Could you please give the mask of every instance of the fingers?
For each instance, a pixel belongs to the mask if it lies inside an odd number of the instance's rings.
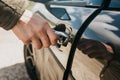
[[[51,28],[50,27],[47,21],[43,18],[35,14],[34,15],[30,17],[28,22],[27,23],[23,21],[25,20],[20,20],[14,28],[12,29],[13,31],[20,40],[25,44],[32,44],[34,47],[35,48],[39,49],[43,47],[44,48],[46,48],[52,45],[55,45],[57,42],[57,38],[55,34]]]
[[[39,31],[37,34],[39,39],[41,42],[43,47],[46,48],[50,46],[51,44],[48,36],[46,32],[44,31]]]
[[[49,34],[45,31],[47,30],[44,31],[43,29],[42,31],[40,30],[34,34],[31,38],[31,41],[34,48],[38,49],[43,48],[47,48],[51,45],[55,45],[57,41],[54,33],[50,31],[49,30]],[[54,35],[53,36],[53,34],[54,34]]]
[[[40,40],[36,37],[33,37],[32,40],[32,44],[34,48],[38,49],[42,48],[42,44]]]
[[[35,21],[35,24],[32,24],[32,22],[29,23],[34,27],[32,28],[34,30],[35,34],[41,43],[43,48],[48,48],[49,46],[54,45],[57,43],[57,38],[55,34],[53,31],[50,27],[48,23],[45,19],[42,18],[41,16],[38,16],[38,15],[34,15],[36,17],[34,18],[35,20],[33,22]],[[36,20],[36,21],[35,21]]]
[[[54,33],[52,29],[48,29],[47,32],[51,45],[54,45],[52,46],[56,45],[57,41],[57,37],[55,33]]]
[[[29,37],[28,39],[27,37],[28,41],[25,41],[23,40],[24,43],[27,44],[25,43],[29,44],[30,42],[29,41],[31,41],[33,46],[34,46],[34,48],[38,49],[43,48],[47,48],[51,45],[55,45],[57,43],[57,39],[55,34],[52,30],[52,29],[48,27],[48,28],[44,30],[44,28],[37,28],[40,30],[35,31],[37,30],[32,30],[31,33],[29,31],[30,35],[29,33]],[[48,30],[47,31],[47,29],[48,29]],[[35,33],[34,34],[34,32],[35,32]]]
[[[49,26],[47,23],[43,25],[45,26],[43,27],[39,26],[39,28],[35,28],[33,29],[37,32],[35,33],[38,38],[41,42],[43,48],[47,48],[52,45],[55,45],[57,43],[57,39],[56,35],[53,31]]]

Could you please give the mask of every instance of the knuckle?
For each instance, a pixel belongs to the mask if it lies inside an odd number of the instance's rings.
[[[30,42],[30,40],[28,39],[26,39],[24,40],[23,41],[24,44],[29,44]]]
[[[30,44],[31,42],[31,38],[25,38],[21,40],[23,41],[22,42],[25,44]]]
[[[51,44],[54,45],[57,43],[57,38],[55,36],[53,39],[52,37]]]
[[[44,23],[41,25],[36,29],[36,33],[41,33],[41,34],[46,32],[49,28],[47,27],[49,26],[47,22],[43,22]]]
[[[41,32],[39,33],[43,32],[43,28],[38,28],[37,31],[37,33]]]
[[[46,22],[43,23],[43,28],[49,30],[50,28],[49,24]]]

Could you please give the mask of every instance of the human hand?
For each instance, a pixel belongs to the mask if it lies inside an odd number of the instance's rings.
[[[43,47],[46,48],[50,46],[51,45],[55,45],[57,42],[57,38],[55,34],[51,28],[50,27],[46,20],[40,16],[36,14],[31,14],[33,13],[25,12],[27,13],[23,14],[22,18],[20,19],[15,27],[13,27],[12,31],[14,32],[19,39],[23,41],[24,44],[30,44],[30,42],[33,46],[35,48],[39,49]]]
[[[106,45],[106,44],[100,42],[95,40],[91,40],[91,39],[82,39],[79,41],[79,44],[78,44],[77,48],[83,52],[84,54],[88,55],[90,58],[99,58],[99,59],[110,60],[112,59],[112,54],[111,55],[109,50],[110,50],[110,46]],[[109,49],[109,50],[108,50]]]

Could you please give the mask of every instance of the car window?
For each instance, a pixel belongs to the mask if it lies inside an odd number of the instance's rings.
[[[52,0],[50,1],[60,2],[58,1],[65,2],[86,2],[86,6],[100,6],[102,4],[103,0]]]
[[[112,8],[120,8],[120,0],[112,0],[110,6]]]
[[[88,0],[88,5],[93,6],[100,6],[102,4],[103,0]]]

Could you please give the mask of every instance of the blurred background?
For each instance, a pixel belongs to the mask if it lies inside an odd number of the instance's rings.
[[[24,62],[23,49],[23,43],[16,37],[12,31],[6,31],[0,28],[0,80],[30,80],[26,70]]]
[[[21,63],[24,62],[23,51],[23,43],[16,37],[12,31],[6,31],[2,29],[0,29],[0,69],[7,66],[13,65],[17,63]]]

